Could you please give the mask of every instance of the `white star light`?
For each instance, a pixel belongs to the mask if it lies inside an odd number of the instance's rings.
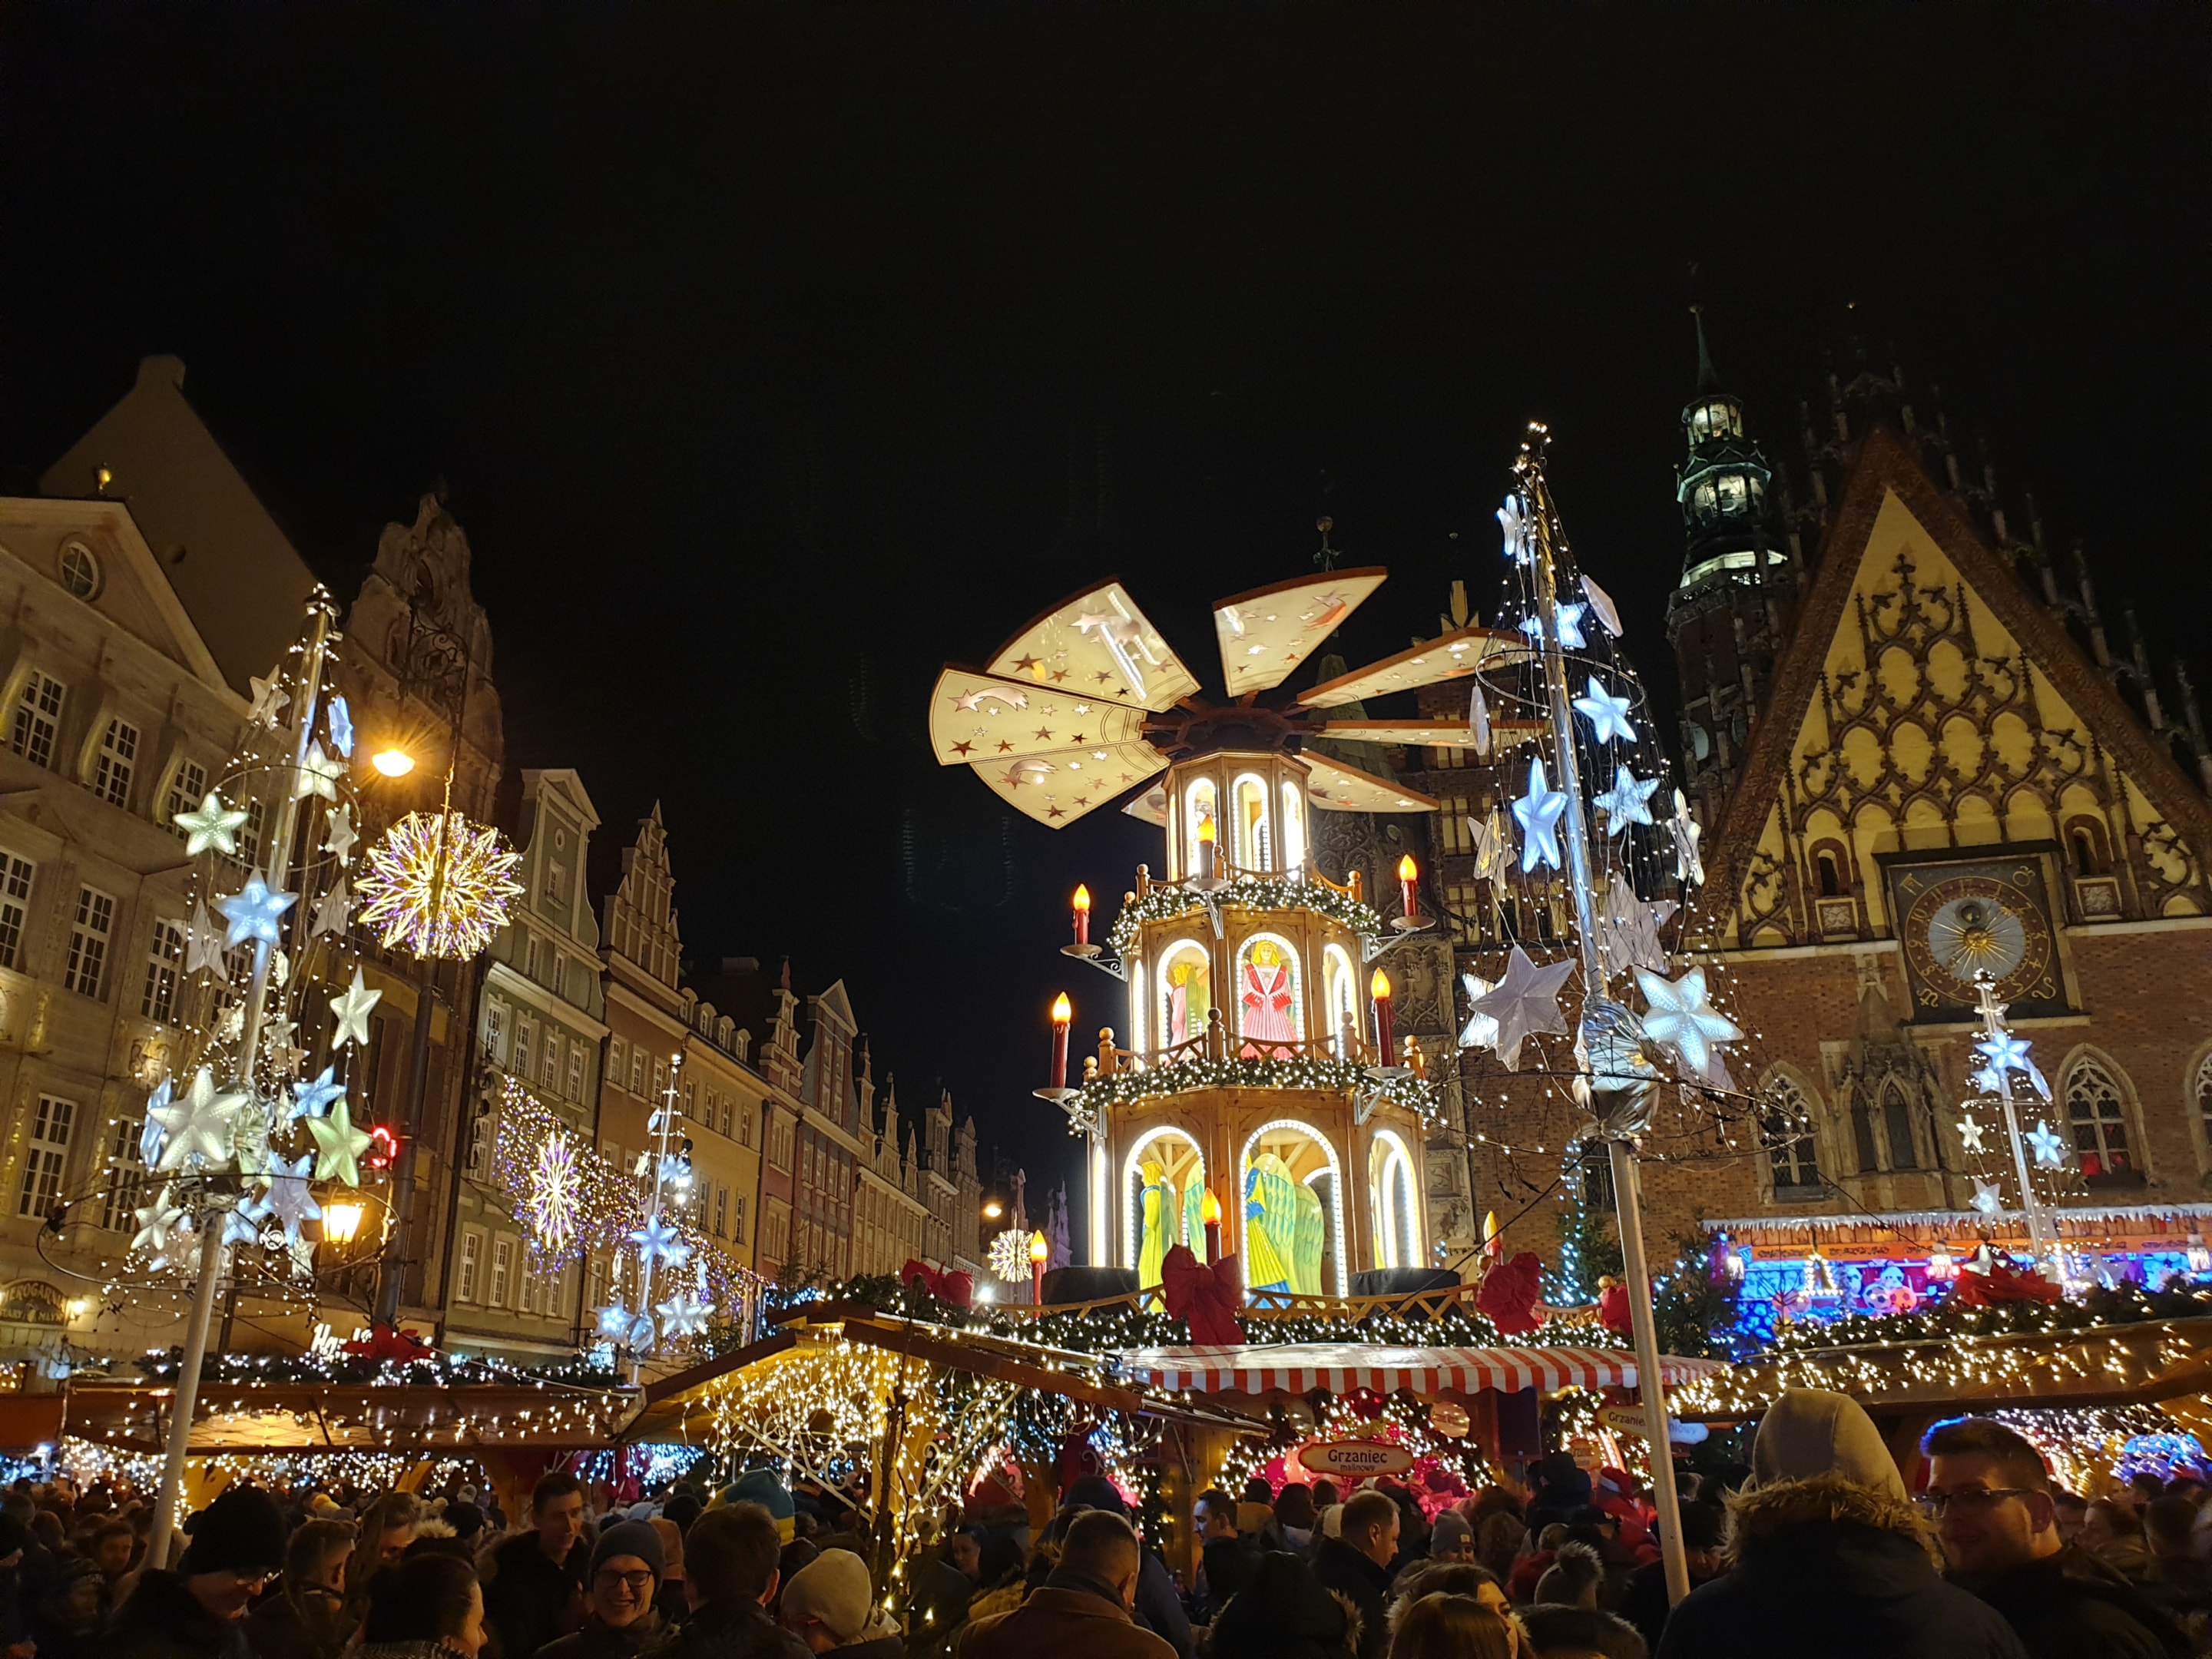
[[[185,970],[187,974],[206,969],[219,973],[224,972],[222,934],[209,915],[204,899],[196,900],[193,913],[187,924]]]
[[[1564,866],[1557,826],[1567,803],[1565,793],[1550,789],[1540,757],[1531,761],[1528,793],[1513,803],[1511,810],[1523,833],[1522,867],[1524,873],[1534,871],[1540,862],[1559,869]]]
[[[187,832],[187,856],[196,856],[211,848],[224,855],[236,854],[236,831],[246,823],[249,815],[246,810],[227,808],[216,792],[210,791],[195,811],[173,814],[173,823]]]
[[[1632,822],[1650,825],[1654,823],[1648,803],[1658,786],[1657,779],[1640,781],[1634,778],[1626,766],[1618,766],[1613,788],[1595,796],[1592,804],[1606,812],[1607,836],[1622,833]]]
[[[160,1112],[169,1107],[173,1096],[173,1082],[165,1078],[149,1095],[140,1133],[141,1163],[149,1169],[157,1167],[159,1156],[166,1134]]]
[[[359,838],[351,821],[351,802],[339,805],[329,814],[324,849],[332,853],[342,866],[349,863],[351,851]]]
[[[2002,1074],[2016,1071],[2026,1076],[2040,1097],[2047,1102],[2052,1098],[2049,1083],[2029,1056],[2030,1041],[2002,1033],[1978,1039],[1974,1046],[1988,1063],[1984,1071],[1978,1075],[1992,1079],[1987,1091],[2002,1094]]]
[[[333,695],[327,709],[327,725],[333,747],[340,757],[351,757],[355,744],[355,733],[349,707],[343,695]]]
[[[713,1310],[713,1304],[702,1300],[688,1290],[680,1290],[667,1301],[657,1305],[656,1310],[661,1316],[664,1335],[672,1338],[697,1334],[705,1329],[708,1316]]]
[[[254,725],[273,727],[289,701],[289,694],[281,688],[281,665],[273,668],[269,678],[249,677],[253,697],[248,717]]]
[[[167,1250],[170,1235],[185,1218],[185,1211],[171,1202],[169,1190],[166,1186],[153,1201],[134,1212],[139,1230],[132,1241],[132,1250],[143,1250],[158,1256]]]
[[[334,1067],[326,1066],[316,1079],[292,1083],[293,1103],[288,1115],[288,1121],[324,1116],[334,1103],[343,1098],[347,1085],[334,1082]]]
[[[1541,1033],[1565,1034],[1569,1030],[1558,1006],[1559,993],[1576,966],[1571,957],[1538,969],[1517,943],[1511,951],[1504,976],[1472,1006],[1471,1015],[1493,1020],[1498,1032],[1494,1044],[1507,1070],[1516,1070],[1522,1045],[1528,1036]]]
[[[1492,730],[1489,709],[1480,682],[1478,678],[1470,687],[1469,722],[1470,733],[1478,757],[1488,757],[1492,746]]]
[[[313,1153],[302,1153],[296,1163],[289,1164],[281,1158],[271,1159],[266,1190],[258,1207],[262,1216],[276,1219],[281,1224],[288,1245],[298,1243],[303,1223],[321,1218],[322,1212],[309,1187],[308,1178]]]
[[[1678,981],[1671,981],[1647,969],[1638,968],[1634,975],[1648,1004],[1643,1024],[1650,1038],[1674,1048],[1686,1067],[1694,1074],[1707,1075],[1717,1058],[1717,1046],[1741,1038],[1743,1033],[1730,1019],[1709,1006],[1704,969],[1692,967]]]
[[[627,1335],[633,1322],[633,1316],[618,1299],[598,1310],[597,1327],[599,1334],[614,1341],[622,1341]]]
[[[344,776],[343,762],[330,758],[319,741],[312,741],[292,783],[295,800],[317,795],[335,803],[337,798],[336,783]]]
[[[1510,847],[1498,808],[1493,804],[1483,819],[1468,819],[1475,860],[1475,874],[1480,878],[1492,878],[1498,874],[1510,858]]]
[[[1498,1024],[1495,1018],[1481,1012],[1472,1012],[1459,1036],[1459,1044],[1462,1048],[1483,1047],[1496,1048],[1498,1045]],[[1462,974],[1462,978],[1471,1004],[1479,1004],[1494,988],[1491,981],[1473,974]]]
[[[649,1262],[656,1258],[673,1267],[680,1266],[690,1258],[690,1247],[681,1241],[676,1229],[663,1217],[656,1215],[648,1219],[645,1225],[629,1235],[631,1242],[638,1247],[641,1260]]]
[[[382,995],[381,991],[368,989],[362,969],[356,965],[349,990],[331,1000],[330,1007],[337,1022],[331,1041],[334,1048],[352,1042],[366,1048],[369,1036],[368,1024],[371,1012]]]
[[[265,941],[272,945],[277,941],[280,919],[297,900],[298,894],[274,890],[258,872],[250,876],[240,893],[217,899],[214,908],[227,919],[226,946],[234,946],[249,940]]]
[[[1692,815],[1684,793],[1678,788],[1674,791],[1674,814],[1667,823],[1674,847],[1678,879],[1701,886],[1705,880],[1705,872],[1698,843],[1702,831]]]
[[[1608,692],[1593,675],[1589,678],[1586,696],[1574,699],[1573,707],[1587,717],[1592,724],[1595,742],[1602,743],[1614,738],[1633,743],[1636,735],[1630,717],[1630,701]]]
[[[1563,604],[1553,606],[1559,646],[1564,649],[1581,649],[1586,647],[1586,641],[1581,628],[1581,619],[1585,607],[1578,604]],[[1543,635],[1540,617],[1532,615],[1522,619],[1518,629],[1540,644]]]
[[[1616,638],[1621,637],[1625,632],[1617,608],[1611,598],[1586,572],[1579,576],[1580,586],[1597,620]]]
[[[149,1109],[166,1132],[167,1143],[155,1167],[164,1170],[181,1169],[195,1159],[211,1166],[227,1165],[232,1160],[235,1121],[250,1097],[245,1093],[216,1089],[211,1068],[204,1065],[196,1072],[183,1101],[172,1100],[158,1109]]]
[[[1517,492],[1507,495],[1496,517],[1503,532],[1504,556],[1517,563],[1525,563],[1528,561],[1530,529],[1522,497]]]
[[[310,927],[310,939],[331,933],[343,933],[348,926],[354,901],[343,877],[326,892],[318,906]]]
[[[259,1209],[255,1202],[249,1200],[224,1213],[222,1239],[222,1244],[251,1246],[258,1243]]]
[[[2054,1169],[2063,1167],[2066,1161],[2067,1149],[2059,1136],[2045,1122],[2040,1122],[2023,1137],[2032,1147],[2038,1164],[2044,1167]]]
[[[1962,1146],[1967,1151],[1978,1153],[1984,1150],[1984,1129],[1980,1123],[1970,1115],[1962,1119],[1959,1127]]]
[[[1978,1180],[1975,1192],[1970,1202],[1974,1209],[1986,1215],[1995,1215],[2002,1208],[2002,1194],[2000,1187],[1993,1182]]]

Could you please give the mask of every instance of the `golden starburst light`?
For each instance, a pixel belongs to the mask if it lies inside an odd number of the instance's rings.
[[[469,958],[481,952],[507,921],[508,902],[523,890],[514,877],[521,855],[506,847],[496,831],[451,811],[408,813],[368,851],[358,892],[365,902],[359,916],[388,948],[404,948],[419,957]]]

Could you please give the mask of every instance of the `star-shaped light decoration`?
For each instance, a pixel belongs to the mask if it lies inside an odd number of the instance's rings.
[[[355,732],[349,707],[343,695],[332,695],[326,713],[326,722],[333,749],[341,757],[350,758],[355,747]]]
[[[1580,624],[1585,607],[1579,604],[1561,604],[1554,606],[1554,616],[1560,647],[1564,649],[1581,649],[1586,647],[1586,641]],[[1522,618],[1518,629],[1540,644],[1543,635],[1540,617],[1532,615]]]
[[[1626,880],[1617,876],[1608,885],[1603,902],[1599,939],[1601,965],[1608,975],[1624,973],[1639,965],[1662,971],[1666,966],[1665,953],[1660,943],[1659,930],[1679,908],[1674,901],[1645,902],[1635,894]]]
[[[252,696],[249,718],[255,726],[274,726],[289,702],[289,694],[282,689],[280,666],[272,668],[270,677],[249,677]]]
[[[338,1182],[346,1186],[357,1187],[360,1183],[359,1158],[373,1145],[373,1137],[352,1125],[349,1104],[342,1097],[332,1105],[327,1115],[304,1120],[315,1144],[315,1178]]]
[[[1698,847],[1701,829],[1692,814],[1686,796],[1679,787],[1674,791],[1674,812],[1667,823],[1674,844],[1678,879],[1702,886],[1705,877]]]
[[[1983,1125],[1969,1115],[1960,1121],[1959,1130],[1962,1146],[1966,1151],[1978,1153],[1984,1150]]]
[[[302,799],[317,795],[335,804],[337,798],[337,783],[344,776],[344,762],[330,757],[319,741],[311,742],[293,781],[294,799]]]
[[[233,1159],[236,1119],[250,1098],[246,1093],[217,1089],[211,1067],[203,1066],[196,1072],[183,1100],[172,1099],[156,1111],[149,1108],[149,1115],[157,1117],[167,1135],[167,1143],[155,1168],[173,1170],[196,1164],[215,1167],[227,1166]]]
[[[240,893],[216,899],[215,908],[225,917],[228,925],[225,939],[226,947],[252,940],[274,943],[277,940],[281,919],[296,901],[298,894],[274,890],[258,872],[250,876]]]
[[[1493,1044],[1508,1071],[1516,1070],[1522,1045],[1528,1036],[1543,1033],[1565,1035],[1568,1029],[1558,1005],[1559,994],[1575,967],[1570,957],[1539,969],[1517,943],[1511,951],[1504,976],[1471,1006],[1470,1014],[1494,1021],[1498,1034]]]
[[[1595,676],[1590,676],[1585,696],[1573,699],[1573,707],[1591,721],[1594,742],[1602,743],[1614,738],[1633,743],[1636,735],[1630,717],[1630,701],[1608,691]]]
[[[1711,1077],[1719,1045],[1742,1038],[1743,1033],[1734,1022],[1709,1005],[1704,969],[1689,968],[1679,981],[1670,981],[1650,969],[1638,968],[1634,975],[1648,1004],[1643,1028],[1653,1040],[1674,1048],[1686,1071],[1697,1077]]]
[[[2002,1032],[1978,1039],[1974,1046],[1986,1063],[1978,1076],[1992,1079],[1984,1085],[1990,1093],[2002,1094],[2002,1075],[2009,1071],[2024,1074],[2040,1098],[2049,1103],[2052,1097],[2050,1084],[2029,1055],[2030,1041]]]
[[[338,805],[327,815],[327,828],[323,848],[335,854],[341,866],[349,864],[352,849],[360,838],[351,821],[351,802]]]
[[[1529,557],[1530,527],[1523,498],[1516,492],[1509,494],[1496,516],[1504,534],[1504,556],[1516,563],[1526,563]]]
[[[1493,804],[1483,819],[1468,818],[1468,823],[1475,860],[1475,873],[1478,878],[1492,878],[1498,875],[1510,858],[1510,847],[1498,808]]]
[[[369,1036],[368,1024],[372,1010],[380,1000],[382,992],[367,988],[362,969],[356,965],[349,990],[331,1000],[330,1007],[337,1022],[331,1041],[334,1048],[352,1042],[366,1048]]]
[[[2067,1160],[2067,1148],[2065,1144],[2046,1122],[2039,1122],[2023,1137],[2032,1148],[2038,1164],[2043,1167],[2054,1169],[2063,1167]]]
[[[1540,756],[1531,761],[1527,794],[1513,802],[1511,810],[1522,831],[1522,868],[1524,873],[1532,872],[1543,863],[1559,869],[1564,864],[1557,828],[1568,800],[1565,793],[1550,789]]]
[[[1621,637],[1625,632],[1617,607],[1609,595],[1585,572],[1579,575],[1580,586],[1595,617],[1613,637]]]
[[[287,1121],[324,1116],[334,1103],[343,1099],[347,1086],[334,1080],[334,1066],[325,1066],[318,1078],[295,1082],[291,1085],[293,1101],[288,1111]]]
[[[1498,1047],[1498,1024],[1494,1017],[1477,1012],[1471,1012],[1459,1036],[1459,1046],[1463,1048],[1486,1047],[1495,1048]],[[1472,973],[1461,975],[1470,1005],[1479,1004],[1494,988],[1491,981]]]
[[[622,1341],[626,1338],[635,1318],[617,1299],[597,1311],[597,1328],[599,1334],[613,1341]]]
[[[135,1218],[139,1227],[131,1246],[134,1251],[142,1250],[157,1257],[164,1254],[169,1246],[172,1235],[183,1231],[179,1224],[185,1220],[185,1212],[172,1201],[171,1189],[165,1185],[150,1203],[136,1210]]]
[[[186,928],[185,973],[189,974],[204,969],[224,973],[222,930],[216,926],[204,899],[197,900]]]
[[[1638,823],[1650,826],[1654,823],[1648,803],[1658,786],[1658,780],[1637,780],[1626,765],[1617,767],[1613,787],[1593,796],[1593,805],[1606,812],[1607,836],[1623,833],[1630,823]]]
[[[690,1256],[690,1246],[682,1241],[676,1229],[664,1216],[653,1215],[644,1225],[629,1235],[630,1241],[638,1247],[641,1261],[659,1260],[674,1267],[682,1265]]]
[[[304,1152],[294,1164],[279,1158],[272,1158],[266,1178],[267,1185],[258,1206],[262,1216],[275,1219],[281,1224],[288,1247],[299,1242],[303,1223],[321,1218],[322,1210],[310,1189],[308,1177],[313,1154]]]
[[[1492,730],[1489,708],[1479,678],[1470,686],[1469,728],[1475,751],[1479,757],[1487,757],[1492,749]]]
[[[349,922],[354,901],[344,877],[327,890],[319,903],[310,927],[310,939],[331,933],[343,933]]]
[[[1972,1208],[1986,1215],[1994,1215],[2001,1210],[2002,1202],[2001,1188],[1996,1182],[1977,1180],[1976,1190],[1970,1201]]]
[[[217,793],[210,790],[196,810],[173,815],[175,824],[187,832],[187,856],[197,856],[211,848],[226,856],[237,854],[236,831],[246,823],[249,815],[247,810],[227,808]]]
[[[669,1300],[656,1305],[656,1310],[661,1317],[663,1335],[671,1339],[698,1334],[705,1330],[708,1315],[712,1312],[714,1304],[703,1301],[688,1289],[678,1291]]]
[[[140,1153],[142,1164],[149,1169],[157,1166],[159,1156],[167,1133],[159,1113],[169,1106],[173,1097],[173,1081],[166,1077],[149,1094],[140,1133]]]
[[[257,1200],[250,1200],[223,1213],[222,1241],[224,1245],[252,1246],[258,1241],[260,1209]]]

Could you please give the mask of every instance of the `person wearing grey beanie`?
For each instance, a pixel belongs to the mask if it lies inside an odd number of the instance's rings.
[[[659,1534],[647,1522],[625,1520],[605,1528],[599,1535],[591,1554],[585,1587],[589,1608],[583,1627],[541,1648],[538,1659],[629,1659],[660,1640],[667,1628],[653,1606],[666,1565]]]
[[[1451,1509],[1439,1512],[1432,1523],[1428,1552],[1430,1559],[1471,1563],[1475,1560],[1474,1531],[1465,1517]]]

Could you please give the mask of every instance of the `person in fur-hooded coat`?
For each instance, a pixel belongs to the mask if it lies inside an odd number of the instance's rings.
[[[1939,1576],[1940,1559],[1929,1527],[1909,1498],[1893,1461],[1865,1412],[1848,1396],[1824,1390],[1785,1391],[1765,1417],[1754,1442],[1753,1480],[1729,1502],[1732,1521],[1723,1575],[1692,1590],[1666,1620],[1656,1659],[1766,1659],[1784,1650],[1800,1659],[2026,1659],[2018,1638],[1995,1609]]]

